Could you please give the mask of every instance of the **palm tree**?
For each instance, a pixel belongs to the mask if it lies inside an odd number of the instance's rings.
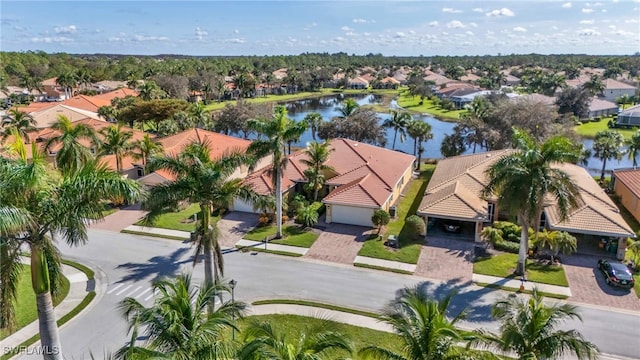
[[[15,130],[17,134],[21,136],[26,142],[28,144],[30,143],[29,132],[37,130],[36,126],[37,124],[36,120],[30,115],[17,109],[11,109],[9,112],[9,116],[3,120],[1,125],[3,129],[2,133],[2,137],[3,143],[11,134]]]
[[[146,81],[138,87],[139,97],[143,100],[147,101],[155,99],[159,99],[163,97],[163,92],[154,81]]]
[[[193,121],[196,125],[196,127],[201,128],[206,124],[210,123],[211,117],[209,112],[202,103],[195,103],[191,109],[191,114]]]
[[[484,228],[483,227],[481,234],[481,239],[491,244],[495,244],[504,241],[503,236],[503,231],[494,227],[488,226]]]
[[[103,137],[102,143],[100,147],[99,155],[115,155],[116,163],[116,169],[117,173],[122,173],[122,163],[123,157],[130,155],[132,150],[133,145],[131,141],[130,141],[134,133],[130,131],[123,131],[121,125],[111,126],[101,129],[100,133]]]
[[[545,228],[546,235],[538,237],[541,246],[543,247],[547,246],[551,251],[551,262],[554,263],[554,258],[558,256],[559,253],[567,254],[571,254],[577,250],[577,241],[575,237],[568,233],[563,231],[555,231],[547,232]]]
[[[339,118],[344,118],[342,119],[348,118],[352,115],[358,110],[360,106],[354,99],[350,98],[348,98],[343,102],[341,106],[336,108],[336,110],[340,113]]]
[[[623,154],[623,152],[621,148],[624,142],[624,139],[620,133],[614,130],[604,130],[596,133],[593,145],[593,152],[594,156],[602,160],[603,162],[600,179],[600,183],[604,185],[604,179],[607,160],[612,159],[620,160]]]
[[[154,155],[162,152],[163,148],[162,144],[155,142],[150,138],[149,134],[145,134],[143,138],[134,143],[133,148],[139,152],[133,152],[132,157],[136,160],[142,160],[142,165],[146,168],[149,158]]]
[[[638,130],[631,138],[625,141],[625,144],[628,145],[627,151],[629,158],[629,159],[633,161],[633,167],[637,167],[637,160],[640,156],[640,130]]]
[[[217,283],[224,274],[223,258],[218,238],[217,222],[212,220],[213,211],[223,211],[230,206],[234,198],[238,197],[250,202],[254,201],[257,196],[250,188],[243,184],[241,179],[232,179],[231,175],[241,166],[247,164],[252,165],[252,157],[238,151],[226,154],[214,160],[210,156],[210,145],[208,141],[192,143],[186,146],[180,154],[157,157],[153,157],[149,163],[150,171],[164,169],[175,175],[176,180],[156,185],[150,189],[143,203],[143,208],[149,211],[145,218],[145,223],[152,224],[158,216],[169,209],[175,209],[181,202],[199,203],[201,214],[198,219],[194,241],[195,246],[194,267],[201,255],[204,255],[205,283],[210,284]],[[210,313],[213,313],[214,303],[210,301]]]
[[[459,330],[455,325],[461,320],[465,318],[466,311],[461,312],[450,320],[447,315],[453,293],[438,301],[432,298],[425,292],[414,286],[414,288],[405,288],[399,298],[395,300],[383,311],[381,319],[392,326],[402,343],[402,353],[376,346],[368,346],[360,350],[358,354],[360,358],[368,359],[423,360],[460,359],[466,352],[458,347],[460,342],[472,338],[472,334]]]
[[[311,131],[312,137],[313,140],[316,141],[316,137],[318,129],[322,123],[323,121],[322,115],[316,112],[310,112],[312,113],[308,113],[304,118],[303,121],[306,125]]]
[[[601,78],[597,75],[592,75],[588,81],[583,84],[583,88],[589,91],[592,95],[596,95],[602,93],[605,89],[606,88],[604,83],[603,83]]]
[[[48,139],[45,144],[44,149],[45,152],[51,152],[55,146],[60,145],[55,155],[55,161],[58,168],[65,172],[72,172],[81,167],[81,165],[90,160],[93,156],[89,148],[80,143],[80,139],[87,139],[97,146],[100,142],[93,127],[83,124],[73,124],[65,115],[58,115],[58,121],[51,126],[51,129],[60,133]]]
[[[132,334],[131,342],[118,350],[115,357],[120,359],[153,358],[182,359],[214,359],[218,356],[231,359],[234,352],[230,342],[224,336],[224,331],[237,330],[234,319],[241,317],[246,306],[242,303],[228,301],[217,308],[214,313],[204,315],[208,305],[223,293],[229,293],[229,286],[221,284],[202,284],[199,288],[192,285],[191,274],[182,274],[174,280],[158,280],[153,283],[153,290],[159,294],[150,307],[146,307],[133,298],[129,297],[122,300],[119,307],[129,325],[129,330]],[[136,346],[136,339],[140,331],[143,331],[146,338],[144,346]]]
[[[98,108],[97,114],[101,117],[107,121],[111,122],[115,122],[117,119],[119,110],[113,106],[107,105]]]
[[[569,175],[554,165],[566,162],[575,163],[580,159],[580,151],[571,141],[561,136],[555,136],[542,143],[538,142],[526,133],[518,129],[514,129],[513,143],[516,149],[514,153],[504,156],[491,165],[486,172],[490,181],[482,192],[485,197],[497,197],[498,203],[512,214],[517,214],[519,224],[522,228],[518,262],[515,273],[519,275],[525,274],[525,264],[529,243],[529,234],[528,230],[532,225],[537,229],[543,206],[545,196],[550,195],[556,199],[561,218],[566,219],[569,210],[575,207],[580,196],[579,190]]]
[[[275,184],[276,210],[276,238],[282,238],[282,176],[289,159],[285,155],[285,146],[289,140],[296,139],[300,137],[307,128],[301,123],[294,123],[288,118],[286,108],[282,106],[277,106],[271,119],[250,119],[248,122],[248,127],[267,138],[265,139],[260,138],[250,144],[248,152],[254,154],[258,159],[268,155],[272,155],[272,164],[270,172]]]
[[[517,354],[518,359],[558,359],[573,355],[580,359],[596,359],[598,352],[596,346],[584,339],[577,330],[556,330],[558,325],[567,320],[582,320],[575,306],[568,304],[561,304],[547,305],[543,300],[543,296],[534,288],[532,297],[510,297],[505,300],[498,301],[492,308],[492,316],[501,322],[499,335],[485,333],[485,336],[478,337],[474,344],[479,345],[511,355],[513,353]]]
[[[414,157],[418,152],[418,160],[416,165],[416,169],[420,168],[421,159],[422,155],[422,151],[416,151],[420,148],[422,148],[422,143],[427,141],[433,138],[432,129],[431,125],[419,119],[415,119],[410,122],[406,132],[414,139]]]
[[[393,140],[392,149],[395,149],[395,145],[398,132],[400,133],[400,140],[403,144],[406,134],[406,130],[411,120],[411,115],[408,113],[395,110],[390,110],[391,117],[385,120],[382,125],[387,128],[394,128],[394,136]]]
[[[10,160],[0,161],[0,208],[9,208],[20,209],[33,221],[24,229],[3,234],[2,266],[0,268],[3,289],[13,289],[14,284],[4,282],[17,280],[16,263],[20,262],[21,252],[14,250],[25,246],[29,247],[31,256],[31,275],[33,289],[36,295],[41,343],[44,349],[57,349],[56,353],[45,355],[46,359],[63,359],[52,301],[52,294],[58,294],[61,275],[58,251],[55,246],[53,236],[72,245],[84,244],[87,240],[87,218],[102,219],[102,200],[118,197],[134,202],[139,200],[141,192],[138,182],[123,178],[95,161],[89,161],[71,173],[59,174],[48,166],[45,158],[34,142],[31,146],[31,158],[28,158],[25,146],[20,136],[16,135],[16,140],[11,149],[15,156]],[[7,296],[3,292],[1,308],[4,310],[15,306],[15,297]]]
[[[77,78],[73,73],[69,72],[64,72],[57,77],[56,80],[57,85],[63,87],[65,92],[65,99],[70,99],[73,95],[73,88],[77,86],[78,82]]]
[[[354,347],[351,341],[343,334],[332,330],[331,322],[325,321],[320,326],[307,328],[296,338],[287,338],[284,334],[267,322],[258,322],[254,321],[243,331],[244,337],[244,344],[236,356],[240,360],[268,359],[275,360],[319,360],[334,355],[338,351],[352,355]]]
[[[317,201],[319,190],[324,186],[325,178],[325,172],[334,171],[334,168],[326,164],[330,155],[335,149],[328,147],[331,145],[327,142],[321,143],[315,142],[308,143],[304,152],[307,157],[300,161],[309,167],[303,172],[309,183],[309,187],[313,192],[313,200]]]

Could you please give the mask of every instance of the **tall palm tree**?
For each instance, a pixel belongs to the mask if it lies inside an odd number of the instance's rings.
[[[56,78],[56,84],[64,88],[65,94],[65,99],[70,99],[73,95],[73,88],[77,86],[78,82],[76,77],[74,73],[69,72],[65,72],[61,74]]]
[[[486,332],[484,336],[478,337],[474,344],[482,346],[510,355],[514,353],[522,360],[537,359],[559,359],[571,355],[581,359],[596,359],[598,352],[596,346],[584,339],[577,330],[556,330],[557,326],[566,321],[575,319],[583,321],[575,306],[568,304],[547,305],[543,300],[543,296],[534,288],[532,297],[511,297],[507,299],[498,301],[492,308],[492,316],[501,322],[500,332],[497,336]]]
[[[316,112],[312,112],[308,114],[304,117],[303,121],[306,125],[311,131],[312,137],[313,140],[316,141],[317,132],[319,128],[323,121],[322,115]]]
[[[309,185],[313,192],[313,200],[317,202],[318,192],[324,185],[325,177],[324,173],[328,171],[334,171],[333,167],[326,165],[329,156],[335,149],[328,147],[331,145],[327,142],[321,143],[315,142],[308,143],[304,152],[306,156],[302,161],[309,168],[304,171],[305,176],[309,182]]]
[[[11,149],[15,155],[12,160],[0,161],[0,208],[12,207],[16,209],[20,209],[32,219],[31,224],[24,229],[3,234],[3,255],[0,278],[3,279],[3,289],[11,289],[13,285],[4,281],[15,281],[16,263],[20,262],[20,251],[11,251],[26,246],[30,249],[32,286],[36,295],[41,343],[44,349],[57,349],[56,353],[44,355],[46,359],[62,359],[62,354],[51,296],[59,291],[60,273],[59,254],[52,236],[76,246],[87,242],[87,218],[102,219],[102,201],[114,197],[120,197],[132,202],[138,201],[141,193],[139,184],[132,180],[125,179],[95,161],[89,161],[72,173],[58,173],[47,165],[45,158],[34,142],[31,149],[32,156],[28,159],[26,148],[20,137],[16,135],[16,140]],[[15,298],[2,294],[0,308],[4,309],[15,306]]]
[[[276,360],[318,360],[326,358],[335,358],[336,351],[349,355],[353,353],[354,345],[344,334],[332,330],[331,324],[326,321],[318,327],[310,327],[306,329],[296,338],[287,338],[284,334],[267,322],[259,322],[253,321],[247,328],[243,330],[244,344],[238,352],[237,357],[240,360],[269,359]]]
[[[249,147],[248,152],[255,155],[258,159],[268,155],[272,155],[271,175],[273,179],[275,187],[276,209],[276,238],[282,238],[282,178],[284,170],[287,167],[288,159],[285,154],[285,146],[289,140],[298,139],[304,132],[307,129],[303,123],[295,123],[288,118],[286,108],[282,106],[277,106],[274,110],[273,115],[271,119],[250,119],[248,122],[248,127],[267,139],[260,138],[252,143]]]
[[[629,159],[633,161],[633,166],[637,168],[637,161],[640,156],[640,130],[638,130],[631,138],[625,141],[625,144],[628,145],[627,152]]]
[[[605,89],[606,87],[602,80],[600,76],[596,75],[592,75],[588,81],[587,81],[583,84],[583,88],[589,91],[592,95],[596,95],[602,93]]]
[[[614,130],[604,130],[596,133],[593,144],[593,155],[603,161],[602,169],[601,170],[600,183],[604,184],[604,179],[607,160],[614,159],[620,160],[623,154],[622,148],[624,141],[624,139],[620,133]]]
[[[422,156],[422,151],[417,150],[422,148],[422,143],[427,141],[433,138],[432,129],[431,125],[419,119],[415,119],[410,122],[406,132],[414,139],[414,157],[417,152],[418,160],[415,168],[419,170]]]
[[[204,104],[200,103],[196,103],[192,106],[190,114],[193,119],[193,121],[196,125],[196,127],[201,128],[206,124],[210,123],[211,118],[211,114],[205,108]]]
[[[2,120],[1,126],[2,128],[2,138],[3,142],[11,135],[14,130],[29,144],[30,143],[29,132],[37,130],[36,126],[37,124],[36,120],[31,115],[21,111],[18,109],[11,109],[9,112],[9,116]]]
[[[132,151],[133,145],[131,139],[133,136],[133,132],[129,131],[123,131],[122,127],[119,123],[117,126],[110,126],[102,129],[100,133],[103,137],[99,153],[101,155],[115,155],[116,163],[116,169],[117,173],[122,173],[122,163],[123,157],[130,155]]]
[[[395,300],[383,311],[381,319],[393,327],[395,333],[399,335],[403,351],[400,353],[374,345],[365,347],[359,351],[359,358],[381,360],[391,359],[400,360],[424,360],[461,359],[465,351],[458,347],[459,343],[472,338],[472,334],[458,329],[455,325],[466,316],[466,311],[461,312],[450,320],[447,313],[453,294],[447,296],[439,301],[432,298],[424,291],[416,287],[404,289],[400,297]]]
[[[142,165],[146,168],[148,161],[150,157],[163,151],[163,147],[162,144],[155,142],[150,138],[149,134],[145,134],[143,138],[134,143],[133,149],[139,151],[133,153],[132,156],[135,160],[142,160]]]
[[[138,87],[139,97],[143,100],[147,101],[157,99],[163,98],[163,92],[157,84],[153,81],[146,81]]]
[[[345,119],[343,118],[348,118],[356,112],[360,107],[360,105],[352,98],[348,98],[338,107],[335,109],[340,113],[339,117]]]
[[[115,107],[110,105],[106,105],[98,108],[97,114],[105,120],[111,122],[115,122],[117,119],[119,110]]]
[[[486,172],[490,181],[482,192],[486,198],[496,197],[499,205],[512,214],[516,214],[519,224],[522,228],[518,261],[515,273],[522,276],[525,272],[525,264],[529,243],[529,227],[537,229],[543,206],[545,196],[550,195],[556,199],[561,218],[565,219],[570,209],[575,207],[580,196],[579,190],[568,174],[553,166],[564,162],[575,163],[580,159],[580,149],[569,140],[561,136],[552,137],[543,143],[538,142],[522,130],[514,129],[513,143],[516,151],[499,159],[488,168]]]
[[[202,284],[199,288],[193,285],[191,274],[182,274],[174,280],[158,280],[153,283],[153,288],[159,295],[150,307],[146,307],[133,298],[124,298],[119,307],[129,325],[129,330],[132,334],[131,342],[117,351],[116,358],[122,359],[153,358],[176,359],[202,359],[233,358],[233,346],[223,333],[231,329],[237,330],[234,319],[241,317],[245,308],[243,303],[227,301],[215,309],[215,312],[205,315],[208,304],[219,297],[221,293],[228,293],[230,289],[226,284]],[[146,338],[143,346],[136,345],[136,338],[141,330]]]
[[[393,140],[392,149],[396,149],[395,148],[396,139],[399,132],[400,134],[400,140],[402,144],[406,136],[406,130],[411,120],[411,115],[406,112],[394,110],[390,110],[391,117],[387,119],[382,123],[383,127],[390,128],[394,129],[394,136]]]
[[[169,209],[175,209],[181,202],[198,203],[201,211],[195,233],[194,243],[195,247],[194,266],[198,262],[200,255],[204,255],[205,283],[210,284],[217,283],[224,274],[223,258],[218,238],[217,222],[212,219],[213,211],[223,211],[231,205],[235,196],[251,202],[255,201],[257,195],[239,179],[232,179],[231,175],[241,166],[247,164],[252,165],[253,158],[241,152],[228,153],[216,159],[211,158],[209,141],[191,143],[184,148],[180,154],[157,157],[153,157],[149,163],[150,171],[164,169],[175,175],[176,180],[156,185],[150,189],[143,203],[143,208],[149,211],[145,218],[145,223],[152,224],[159,215]],[[214,309],[214,303],[210,301],[210,314]]]
[[[91,141],[91,143],[97,147],[100,142],[93,128],[84,124],[73,124],[65,115],[58,115],[57,121],[50,128],[60,133],[46,140],[44,148],[45,152],[51,152],[56,146],[61,145],[55,155],[55,162],[58,168],[65,172],[72,172],[79,168],[93,157],[91,150],[79,142],[82,138]]]

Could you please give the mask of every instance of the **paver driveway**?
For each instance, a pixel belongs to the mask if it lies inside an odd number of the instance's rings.
[[[598,257],[587,255],[572,255],[563,257],[563,264],[570,287],[572,295],[569,300],[589,304],[622,309],[640,311],[640,301],[633,290],[623,290],[614,288],[606,284],[603,274],[596,268]]]
[[[343,264],[352,264],[360,249],[372,230],[369,228],[357,226],[331,223],[333,224],[326,224],[326,227],[304,257]]]
[[[470,282],[472,277],[473,269],[472,257],[473,251],[473,242],[451,238],[427,236],[427,245],[424,245],[419,258],[415,275],[422,276],[429,278],[460,283]]]
[[[218,222],[218,228],[220,232],[219,240],[222,248],[228,248],[235,247],[235,244],[241,239],[243,235],[251,230],[258,222],[258,215],[251,213],[234,211],[227,214],[221,219]]]
[[[119,210],[114,213],[107,216],[101,221],[91,224],[89,228],[96,229],[119,232],[123,229],[135,223],[148,212],[141,210],[140,204],[135,204]]]

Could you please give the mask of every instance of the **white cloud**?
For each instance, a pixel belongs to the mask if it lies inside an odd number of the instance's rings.
[[[432,21],[427,24],[431,27],[436,27],[440,24],[439,23],[438,21]]]
[[[368,37],[369,36],[372,34],[368,32],[364,32],[363,35]]]
[[[168,37],[164,36],[148,36],[142,35],[136,34],[138,35],[134,35],[133,40],[142,42],[143,41],[168,41],[169,39]]]
[[[208,37],[208,33],[206,30],[199,28],[201,27],[196,27],[195,31],[195,35],[197,40],[203,40],[207,35]]]
[[[230,39],[223,40],[226,42],[231,43],[241,44],[246,43],[246,40],[245,40],[241,38],[232,38]]]
[[[513,31],[518,32],[527,32],[527,29],[523,27],[518,26],[518,27],[513,28]]]
[[[367,23],[369,22],[365,19],[357,18],[352,19],[352,22],[355,23]]]
[[[235,29],[234,32],[234,34],[239,34],[239,30],[237,29]]]
[[[462,13],[462,10],[455,9],[446,7],[444,8],[442,8],[442,12],[447,13]]]
[[[394,38],[404,38],[406,36],[405,33],[401,32],[396,32],[396,35],[395,33]]]
[[[581,12],[582,10],[582,12],[587,14],[592,13],[595,11],[594,9],[590,8],[582,8]]]
[[[474,33],[471,31],[467,31],[464,33],[470,36],[474,36]]]
[[[339,43],[347,41],[346,40],[346,38],[338,36],[338,37],[333,38],[332,41],[335,42],[339,42]]]
[[[466,26],[461,22],[457,20],[453,20],[446,24],[447,28],[465,28]]]
[[[570,8],[572,7],[572,3],[570,2],[566,2],[568,3],[564,3],[562,6],[562,8]]]
[[[597,30],[589,28],[584,28],[586,29],[582,29],[578,30],[578,34],[581,36],[597,36],[602,35]]]
[[[306,31],[311,30],[309,29],[314,28],[318,25],[317,24],[316,22],[312,22],[312,23],[304,27],[303,30]]]
[[[478,27],[478,24],[474,22],[472,22],[468,24],[470,26],[476,28]]]
[[[344,26],[340,28],[342,29],[340,30],[345,31],[351,31],[355,30],[347,26]]]
[[[595,23],[595,20],[591,19],[593,20],[581,20],[579,23],[581,24],[590,25]]]
[[[625,20],[625,23],[637,23],[640,21],[637,19],[629,19]]]
[[[77,29],[75,25],[67,25],[69,26],[65,26],[55,27],[54,29],[55,33],[60,34],[73,34],[77,32]]]
[[[555,26],[550,27],[554,30],[557,30],[560,29],[556,26]]]
[[[481,8],[476,8],[472,9],[473,12],[477,12],[482,13],[485,11]]]
[[[31,38],[31,42],[36,43],[64,43],[73,42],[73,39],[72,39],[68,37],[60,36],[56,36],[58,37],[35,37]]]
[[[414,35],[417,33],[413,30],[409,30],[408,33],[410,35]]]
[[[500,9],[496,9],[486,13],[486,16],[505,16],[510,17],[515,15],[514,12],[507,8],[502,8]]]

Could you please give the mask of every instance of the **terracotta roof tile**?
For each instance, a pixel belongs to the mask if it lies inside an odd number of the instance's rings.
[[[439,189],[437,192],[426,195],[423,200],[424,207],[421,206],[418,213],[422,215],[441,217],[453,217],[463,219],[470,219],[485,220],[487,213],[487,202],[478,197],[476,193],[468,189],[457,181]]]
[[[101,99],[94,96],[77,95],[62,102],[61,104],[68,105],[66,106],[77,108],[94,112],[97,112],[99,107],[103,106],[107,106],[111,105],[110,100]]]
[[[251,141],[204,130],[200,129],[189,129],[177,134],[165,137],[157,140],[163,147],[166,154],[179,154],[185,146],[191,143],[199,141],[209,141],[210,145],[210,156],[215,159],[230,151],[246,151]]]
[[[101,94],[90,97],[99,101],[108,101],[111,105],[111,101],[116,98],[123,98],[127,96],[132,96],[136,97],[139,95],[137,91],[127,88],[121,88]]]
[[[626,186],[636,197],[640,199],[640,169],[626,169],[622,170],[615,170],[614,175],[616,179],[616,182],[620,182]]]

